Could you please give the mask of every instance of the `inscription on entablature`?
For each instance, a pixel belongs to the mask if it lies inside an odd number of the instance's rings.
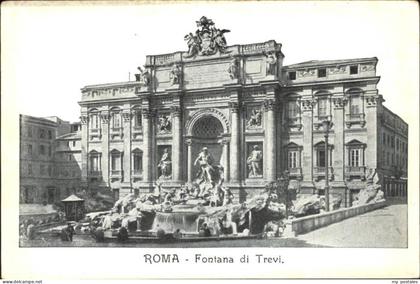
[[[223,83],[230,82],[229,74],[225,71],[229,68],[229,62],[225,62],[223,63],[191,66],[185,67],[184,72],[185,79],[189,84],[198,85],[196,84],[207,83],[218,82]]]

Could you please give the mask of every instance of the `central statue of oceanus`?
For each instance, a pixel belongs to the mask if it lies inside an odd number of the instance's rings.
[[[220,29],[216,28],[214,22],[210,19],[204,16],[198,21],[196,21],[198,29],[196,30],[195,34],[191,33],[187,34],[184,38],[187,42],[188,47],[188,51],[186,57],[191,57],[199,55],[211,55],[215,54],[219,51],[221,53],[225,53],[227,45],[226,40],[224,34],[231,31],[226,29]]]

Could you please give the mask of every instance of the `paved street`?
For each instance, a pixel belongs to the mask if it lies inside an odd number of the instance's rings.
[[[383,208],[352,218],[343,221],[308,233],[297,237],[297,239],[316,246],[339,247],[407,247],[407,204],[393,204]]]

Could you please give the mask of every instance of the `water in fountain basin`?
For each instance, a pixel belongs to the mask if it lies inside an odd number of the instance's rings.
[[[153,222],[152,231],[157,231],[158,228],[163,229],[165,232],[170,233],[174,232],[176,229],[180,229],[184,233],[197,233],[197,221],[199,214],[196,212],[173,212],[167,213],[161,212],[157,212]]]

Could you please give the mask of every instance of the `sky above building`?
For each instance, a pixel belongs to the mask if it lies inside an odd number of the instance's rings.
[[[226,34],[228,45],[262,42],[273,39],[282,44],[282,50],[285,55],[284,66],[310,60],[342,59],[378,56],[377,75],[382,76],[377,88],[386,100],[385,105],[406,120],[416,120],[418,113],[418,38],[418,10],[415,2],[328,2],[227,3],[175,4],[123,5],[97,4],[88,6],[72,4],[42,5],[33,4],[3,5],[2,28],[2,88],[12,100],[18,113],[36,116],[58,116],[64,120],[77,121],[80,115],[80,108],[77,102],[81,99],[80,89],[86,85],[134,80],[135,67],[145,64],[145,55],[187,51],[184,35],[197,29],[195,21],[204,15],[213,20],[218,28],[232,30]]]

